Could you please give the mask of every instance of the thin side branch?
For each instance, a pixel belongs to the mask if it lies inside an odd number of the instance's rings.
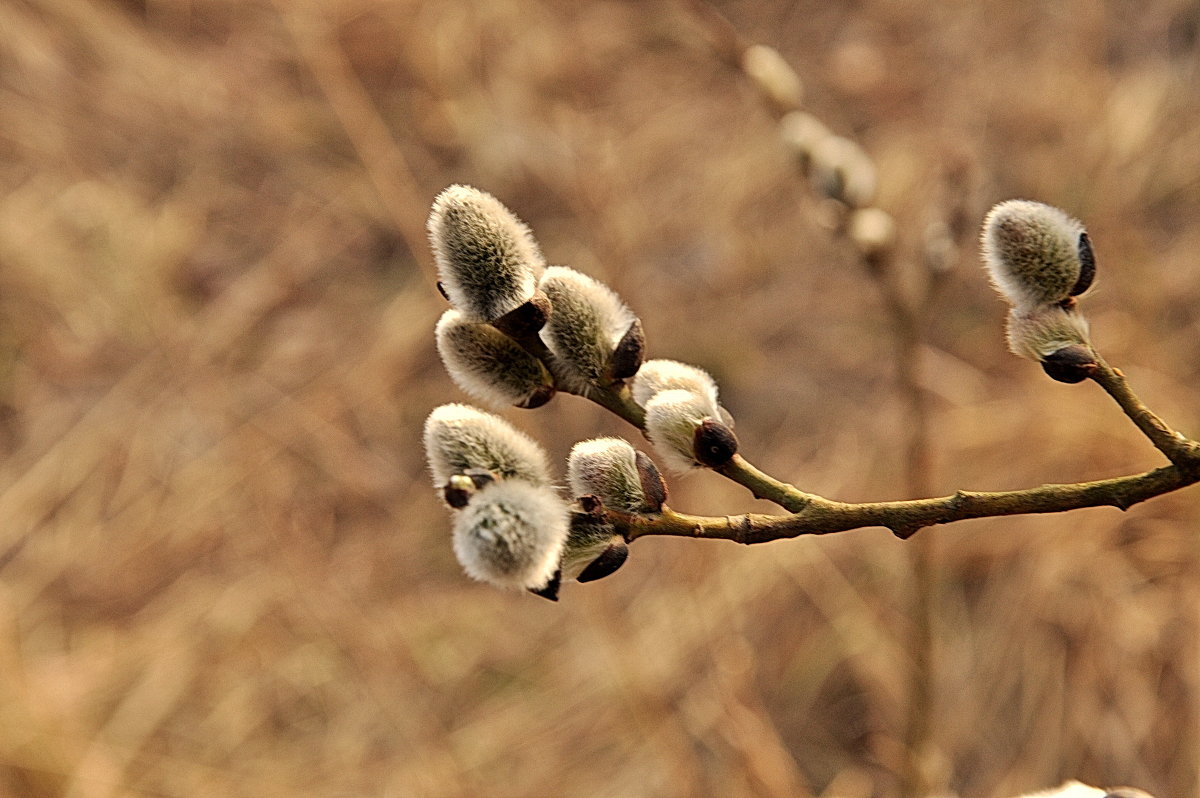
[[[1091,378],[1118,403],[1124,412],[1153,444],[1161,452],[1175,465],[1185,472],[1194,471],[1200,464],[1200,445],[1174,430],[1157,415],[1147,408],[1132,390],[1121,371],[1111,366],[1097,353],[1096,357],[1097,367]]]

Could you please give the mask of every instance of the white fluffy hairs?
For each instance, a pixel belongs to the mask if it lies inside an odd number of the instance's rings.
[[[451,303],[472,320],[494,321],[532,298],[545,261],[529,228],[498,200],[490,194],[466,185],[452,185],[440,193],[434,201],[427,224],[429,236],[442,287]]]
[[[453,403],[436,407],[425,421],[424,442],[434,487],[440,490],[451,476],[472,469],[485,469],[500,479],[515,478],[537,485],[549,485],[551,481],[546,455],[535,441],[500,418],[465,404]]]
[[[502,588],[536,590],[546,587],[557,572],[569,529],[569,507],[549,486],[532,484],[519,479],[492,482],[477,492],[466,507],[454,514],[453,545],[457,559],[470,577]]]

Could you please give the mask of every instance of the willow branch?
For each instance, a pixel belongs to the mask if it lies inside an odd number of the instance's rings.
[[[959,491],[952,495],[926,499],[850,504],[812,496],[804,510],[788,515],[745,514],[736,516],[708,517],[678,513],[665,508],[662,513],[651,517],[609,511],[609,521],[630,540],[653,535],[729,540],[747,545],[808,535],[820,535],[871,527],[885,527],[904,540],[922,528],[977,518],[1062,512],[1090,507],[1110,506],[1125,510],[1136,504],[1200,481],[1200,457],[1193,456],[1189,471],[1173,465],[1134,475],[1083,483],[1049,484],[1029,489],[1001,492]]]
[[[1103,358],[1096,354],[1097,367],[1091,378],[1115,400],[1124,412],[1152,443],[1162,453],[1176,466],[1185,472],[1195,471],[1200,460],[1200,445],[1174,430],[1157,415],[1147,408],[1129,386],[1122,372],[1108,364]]]

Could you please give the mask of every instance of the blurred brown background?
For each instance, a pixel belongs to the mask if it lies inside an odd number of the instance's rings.
[[[880,294],[846,243],[820,225],[821,211],[752,85],[722,62],[688,3],[599,0],[144,0],[3,0],[0,24],[0,796],[896,796],[915,768],[936,788],[969,796],[1002,796],[1076,777],[1092,783],[1133,783],[1166,798],[1200,791],[1200,493],[1186,490],[1131,509],[972,522],[921,532],[935,563],[932,579],[914,580],[913,547],[878,529],[755,547],[665,539],[639,540],[625,569],[602,583],[566,586],[559,605],[470,583],[450,552],[448,521],[425,476],[418,428],[433,405],[464,399],[438,365],[430,331],[442,308],[422,227],[432,196],[453,181],[492,191],[532,225],[548,256],[610,282],[644,319],[652,355],[693,361],[716,374],[750,460],[805,489],[848,501],[904,497],[904,416]],[[972,225],[945,281],[923,350],[934,465],[925,478],[937,493],[1117,476],[1162,462],[1096,386],[1060,386],[1003,349],[1003,310],[979,270],[972,229],[992,202],[1017,195],[1057,204],[1087,221],[1100,261],[1099,288],[1084,301],[1098,344],[1155,409],[1192,436],[1200,432],[1200,61],[1195,0],[936,3],[896,0],[719,3],[717,7],[748,40],[775,46],[804,77],[807,109],[869,150],[880,170],[880,205],[900,221],[899,268],[921,269],[930,228],[965,206]],[[543,410],[505,413],[561,458],[576,439],[631,430],[576,398],[562,397]],[[717,515],[769,509],[711,473],[671,480],[676,509]],[[908,723],[915,663],[928,659],[927,741],[914,752]],[[923,590],[931,608],[933,649],[921,656],[914,598]]]

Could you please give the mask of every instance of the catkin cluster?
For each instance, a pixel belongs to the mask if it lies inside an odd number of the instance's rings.
[[[1090,344],[1087,321],[1079,311],[1076,299],[1094,283],[1096,264],[1090,240],[1082,224],[1059,209],[1042,203],[1017,199],[996,204],[985,218],[981,239],[984,262],[994,288],[1011,304],[1007,324],[1008,346],[1013,353],[1039,362],[1050,377],[1071,384],[1088,378],[1096,369],[1095,355]]]
[[[645,360],[645,340],[640,320],[610,287],[568,267],[547,265],[529,229],[494,196],[460,184],[443,191],[435,201],[427,224],[443,294],[451,304],[435,326],[436,349],[458,387],[488,405],[535,408],[563,392],[636,404],[645,418],[645,432],[663,461],[676,471],[723,466],[737,453],[731,415],[719,404],[716,381],[702,369],[670,360]],[[563,580],[589,581],[612,573],[627,559],[628,545],[607,519],[606,513],[655,514],[662,511],[667,489],[651,458],[618,437],[578,442],[567,463],[568,501],[553,484],[541,447],[502,419],[466,405],[450,404],[435,409],[426,422],[425,443],[433,483],[454,516],[453,547],[468,576],[502,587],[522,588],[554,599]]]

